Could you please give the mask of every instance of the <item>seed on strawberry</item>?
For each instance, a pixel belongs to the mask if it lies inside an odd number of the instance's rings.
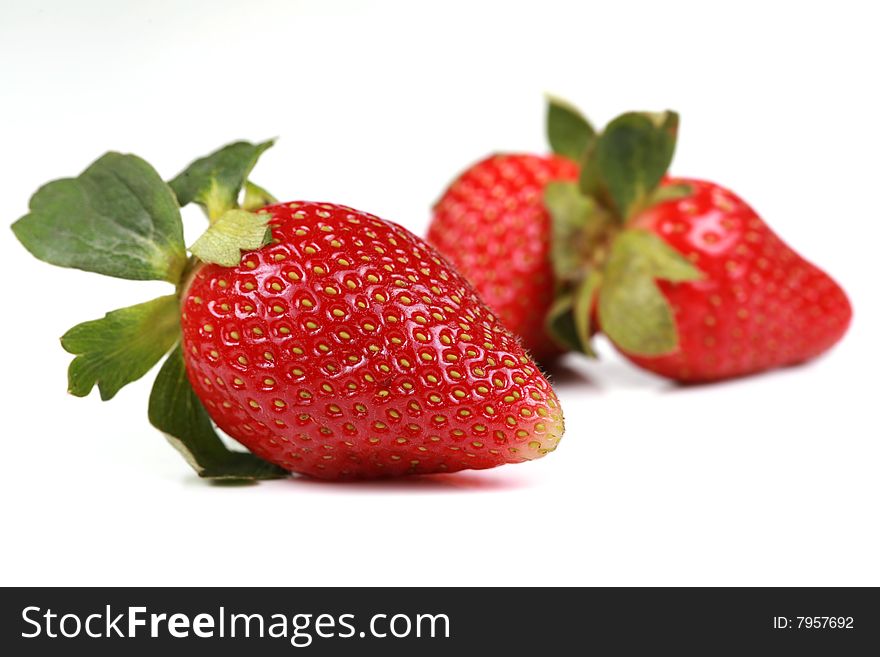
[[[514,336],[504,329],[464,279],[433,248],[399,226],[344,206],[303,202],[281,204],[247,178],[259,154],[271,145],[237,142],[195,162],[167,185],[145,161],[131,155],[106,154],[77,178],[53,182],[40,189],[31,200],[31,212],[13,225],[16,236],[35,256],[50,263],[129,279],[164,280],[175,285],[177,293],[109,313],[105,318],[77,325],[63,337],[63,347],[75,355],[69,370],[70,392],[83,397],[97,384],[104,400],[146,373],[168,352],[150,396],[149,418],[203,477],[233,479],[275,478],[291,471],[328,479],[381,477],[488,467],[538,458],[555,449],[563,429],[561,409],[549,384]],[[201,204],[212,225],[185,253],[179,205]],[[215,432],[214,423],[252,452],[229,451]],[[237,205],[244,189],[243,209]]]

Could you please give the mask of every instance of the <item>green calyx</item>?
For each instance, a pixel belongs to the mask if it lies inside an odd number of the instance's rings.
[[[660,185],[673,157],[679,121],[677,113],[628,112],[612,120],[599,134],[575,108],[552,97],[547,108],[547,133],[553,152],[581,164],[578,182],[552,182],[545,187],[544,200],[552,221],[551,258],[557,283],[557,296],[546,321],[549,332],[563,345],[595,356],[591,343],[594,319],[598,319],[604,333],[624,351],[645,356],[656,356],[674,351],[679,343],[672,309],[658,286],[659,279],[675,283],[700,279],[701,271],[659,237],[637,227],[636,218],[651,206],[690,195],[688,185]]]
[[[229,210],[239,207],[238,198],[241,191],[248,183],[248,177],[260,156],[275,143],[273,139],[257,144],[246,142],[236,142],[223,147],[212,153],[193,162],[169,182],[181,206],[194,202],[201,206],[212,222]],[[275,200],[265,191],[251,183],[251,188],[257,190],[266,196],[268,201]]]
[[[187,379],[180,346],[180,294],[191,271],[200,261],[233,267],[239,263],[242,252],[259,248],[271,240],[270,214],[259,209],[275,200],[269,193],[247,179],[258,158],[273,142],[254,143],[236,142],[194,162],[167,184],[146,161],[132,154],[106,153],[77,177],[50,182],[32,195],[29,213],[11,225],[16,238],[36,257],[51,264],[132,280],[161,280],[175,285],[177,293],[109,312],[103,318],[75,325],[61,339],[63,348],[75,356],[68,369],[68,389],[73,396],[86,396],[97,385],[102,400],[112,399],[122,387],[144,376],[170,351],[154,384],[148,409],[151,423],[166,434],[202,478],[248,480],[284,476],[286,472],[248,453],[229,450],[217,435],[206,412]],[[191,202],[201,205],[211,221],[207,231],[186,252],[180,208]]]

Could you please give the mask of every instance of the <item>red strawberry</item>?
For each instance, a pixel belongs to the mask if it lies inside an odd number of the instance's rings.
[[[657,204],[633,219],[632,226],[657,234],[674,249],[687,257],[703,275],[699,281],[676,283],[661,281],[659,287],[673,309],[679,342],[678,348],[669,354],[653,357],[626,354],[635,363],[658,374],[682,381],[704,381],[732,377],[805,361],[825,351],[844,335],[851,317],[851,308],[845,293],[830,277],[789,248],[744,201],[731,192],[711,182],[688,179],[665,180],[664,185],[686,185],[691,191],[687,196]]]
[[[167,185],[147,163],[133,155],[107,154],[76,178],[49,183],[32,196],[29,213],[13,225],[16,236],[37,257],[51,263],[129,279],[168,281],[176,293],[106,314],[105,318],[77,325],[61,338],[64,348],[76,355],[69,369],[69,391],[83,397],[97,384],[103,400],[112,398],[121,387],[141,377],[168,352],[150,396],[149,417],[203,477],[251,479],[282,476],[291,471],[328,479],[390,476],[483,468],[535,459],[555,449],[563,429],[561,410],[551,387],[515,337],[503,328],[467,283],[432,247],[397,225],[347,207],[306,202],[281,204],[247,179],[258,155],[270,145],[238,142],[194,162]],[[186,252],[179,207],[192,201],[203,206],[212,224]],[[214,430],[212,421],[253,452],[229,451]],[[243,210],[236,201],[244,188]]]
[[[831,278],[787,247],[743,201],[727,190],[708,182],[664,177],[674,152],[679,117],[674,113],[627,113],[613,120],[601,135],[571,106],[551,100],[547,130],[556,155],[579,160],[581,167],[545,184],[543,200],[551,215],[538,223],[550,232],[541,242],[547,251],[545,270],[554,274],[554,284],[544,281],[544,290],[554,289],[555,301],[543,300],[548,328],[561,343],[592,355],[590,340],[597,324],[619,350],[639,366],[680,381],[708,381],[743,375],[806,360],[824,352],[844,335],[852,313],[845,293]],[[446,250],[455,253],[457,263],[476,259],[477,249],[461,228],[446,243]],[[478,225],[492,225],[482,201],[458,210],[479,237]],[[450,211],[433,223],[431,230],[442,238],[456,226]],[[527,226],[506,224],[503,240],[525,240]],[[506,200],[500,185],[494,203],[502,208]],[[517,190],[509,188],[511,206],[517,206]]]
[[[300,202],[270,206],[273,244],[245,255],[238,267],[199,266],[184,294],[183,345],[190,381],[217,425],[263,458],[290,470],[324,478],[370,477],[484,468],[536,458],[554,449],[562,431],[562,415],[552,389],[515,338],[496,321],[465,280],[422,241],[399,226],[341,205]]]
[[[510,330],[521,336],[525,346],[537,360],[546,361],[563,351],[546,331],[545,319],[555,298],[555,285],[550,253],[550,218],[543,201],[544,187],[550,181],[575,180],[578,174],[578,165],[565,157],[512,154],[492,156],[472,166],[455,180],[435,205],[427,239],[465,275],[481,296]]]

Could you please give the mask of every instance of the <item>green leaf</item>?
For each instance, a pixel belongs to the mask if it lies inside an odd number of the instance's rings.
[[[563,100],[550,96],[548,100],[547,119],[547,132],[548,140],[554,153],[568,158],[575,161],[580,161],[587,147],[595,137],[595,130],[585,117],[574,107]]]
[[[612,121],[598,138],[582,177],[582,188],[590,194],[599,190],[606,196],[619,216],[625,221],[642,208],[661,180],[671,162],[674,153],[678,124],[678,115],[672,111],[660,114],[638,113],[623,114]]]
[[[653,233],[641,230],[629,230],[623,232],[614,242],[604,273],[604,279],[599,296],[599,317],[603,332],[624,351],[645,356],[657,356],[672,352],[678,347],[678,334],[672,309],[655,281],[659,279],[675,282],[694,281],[703,275],[694,265]]]
[[[242,205],[242,209],[249,211],[255,211],[265,206],[277,203],[278,201],[275,197],[266,190],[250,181],[246,181],[245,186],[245,195]]]
[[[623,232],[616,241],[614,248],[627,258],[635,259],[640,266],[644,266],[649,274],[654,278],[674,282],[681,282],[697,280],[702,278],[702,273],[692,262],[654,233],[644,230],[632,229]]]
[[[179,450],[187,461],[201,477],[230,480],[246,480],[280,478],[289,475],[286,471],[249,453],[229,450],[219,438],[204,407],[194,392],[187,376],[181,348],[177,346],[165,361],[154,383],[149,402],[149,418],[154,427],[165,433],[172,445]]]
[[[168,295],[140,304],[107,313],[104,318],[82,323],[70,329],[61,339],[63,349],[76,356],[68,369],[69,392],[76,396],[85,397],[97,383],[102,400],[109,400],[124,386],[140,378],[150,370],[173,345],[179,336],[179,307],[176,295]]]
[[[592,270],[578,287],[574,294],[572,311],[574,318],[574,325],[581,351],[592,357],[596,357],[596,353],[593,348],[591,339],[593,306],[602,282],[602,274],[597,270]]]
[[[190,248],[191,252],[204,262],[214,263],[231,268],[239,264],[242,251],[258,249],[271,241],[271,229],[267,226],[272,214],[267,212],[253,213],[242,210],[229,210],[212,223]]]
[[[78,177],[51,182],[37,191],[30,200],[30,212],[13,224],[12,229],[19,241],[38,259],[59,266],[79,269],[125,279],[142,280],[165,280],[176,284],[187,260],[179,208],[172,192],[150,165],[136,156],[110,152],[101,157]]]
[[[591,198],[583,195],[579,190],[576,183],[563,181],[554,181],[547,184],[544,191],[544,203],[551,216],[551,260],[557,280],[567,280],[576,279],[582,271],[585,263],[585,240],[590,229],[590,225],[595,219],[596,204]]]
[[[573,316],[573,294],[565,293],[556,297],[545,318],[545,326],[548,332],[561,347],[580,352],[581,348]]]
[[[692,185],[685,183],[663,185],[659,186],[647,201],[646,206],[649,207],[670,201],[682,199],[692,195],[693,191]]]
[[[214,220],[226,211],[237,207],[238,196],[260,155],[274,144],[274,139],[257,144],[241,141],[227,145],[207,156],[196,160],[170,182],[172,188],[181,206],[194,202],[202,206],[206,211],[210,219]]]

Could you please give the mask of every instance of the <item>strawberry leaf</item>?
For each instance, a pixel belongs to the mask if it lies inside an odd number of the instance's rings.
[[[664,185],[657,188],[647,201],[646,206],[649,207],[670,201],[682,199],[692,195],[693,191],[692,186],[686,183],[677,183]]]
[[[242,204],[242,209],[249,211],[255,211],[267,205],[277,203],[277,199],[266,190],[250,181],[246,181],[245,186],[245,195]]]
[[[560,346],[575,351],[580,351],[581,347],[574,321],[573,309],[574,299],[572,294],[568,292],[557,296],[547,313],[545,320],[545,327],[547,331]]]
[[[271,230],[267,225],[272,216],[267,212],[253,213],[242,210],[228,210],[213,222],[209,227],[195,242],[190,249],[193,254],[203,261],[230,267],[239,265],[242,251],[257,249],[271,241]]]
[[[674,153],[678,124],[678,115],[672,111],[656,114],[634,112],[621,115],[612,121],[597,139],[588,156],[582,171],[581,187],[584,192],[609,202],[621,219],[626,220],[646,205],[647,200],[657,187],[670,164]]]
[[[204,407],[194,392],[187,376],[181,348],[177,346],[165,361],[154,383],[149,402],[149,418],[154,427],[165,433],[170,443],[179,450],[187,461],[201,477],[226,480],[250,480],[280,478],[289,475],[286,471],[249,453],[229,450],[219,438]]]
[[[262,153],[274,144],[274,139],[257,144],[242,141],[230,144],[205,157],[196,160],[170,182],[172,188],[181,206],[194,202],[203,206],[212,222],[226,211],[237,207],[237,199],[251,171]]]
[[[624,351],[645,356],[657,356],[672,352],[678,347],[678,334],[672,309],[655,281],[659,279],[675,282],[694,281],[703,275],[692,263],[654,234],[641,230],[626,230],[615,240],[605,270],[598,303],[599,317],[603,332]]]
[[[595,358],[597,355],[592,346],[591,340],[593,307],[602,281],[602,273],[592,269],[575,291],[572,310],[574,319],[574,325],[579,344],[579,349],[587,355]]]
[[[575,161],[580,161],[589,145],[596,136],[595,130],[585,117],[574,107],[568,103],[558,98],[548,97],[547,118],[547,134],[550,145],[554,153],[568,158]]]
[[[140,304],[107,313],[104,318],[82,323],[70,329],[61,339],[63,349],[76,356],[68,368],[68,389],[71,394],[81,397],[87,396],[97,383],[102,401],[109,400],[124,386],[140,378],[150,370],[173,345],[179,336],[179,310],[177,296],[168,295]]]
[[[12,229],[19,241],[38,259],[59,266],[79,269],[125,279],[142,280],[165,280],[176,284],[186,263],[186,255],[179,208],[172,192],[150,165],[136,156],[111,152],[104,155],[77,177],[51,182],[38,190],[30,200],[30,212],[13,224]]]
[[[574,182],[553,181],[547,184],[544,191],[544,202],[551,216],[551,260],[557,280],[568,280],[577,278],[584,266],[583,239],[593,218],[596,204],[591,198],[582,194]]]

